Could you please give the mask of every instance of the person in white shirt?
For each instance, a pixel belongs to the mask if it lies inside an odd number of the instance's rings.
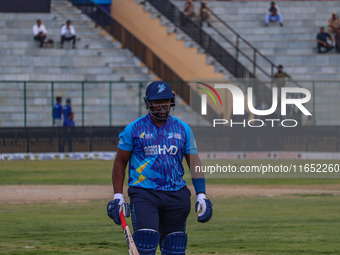
[[[75,50],[76,46],[76,35],[74,27],[71,25],[71,21],[69,20],[67,20],[66,25],[63,26],[61,30],[61,46],[59,47],[63,48],[64,41],[71,41],[72,39],[72,45]]]
[[[46,28],[42,23],[40,19],[38,19],[32,29],[33,30],[34,40],[39,41],[40,43],[40,48],[42,48],[45,40],[46,38],[47,32]]]

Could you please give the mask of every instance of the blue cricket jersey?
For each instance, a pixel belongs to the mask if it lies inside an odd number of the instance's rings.
[[[65,106],[64,104],[63,110],[64,116],[64,120],[67,120],[68,118],[69,113],[73,112],[72,111],[72,107],[68,104],[66,104]]]
[[[54,106],[53,112],[54,114],[54,119],[61,119],[61,116],[63,109],[62,105],[60,103],[56,103]]]
[[[193,134],[189,125],[185,123],[177,118],[170,116],[166,122],[160,127],[156,126],[148,114],[131,123],[119,134],[120,139],[118,147],[125,151],[133,151],[129,163],[129,178],[128,182],[129,186],[140,187],[148,189],[168,191],[176,191],[182,188],[187,184],[183,181],[184,169],[182,163],[184,154],[198,154]]]

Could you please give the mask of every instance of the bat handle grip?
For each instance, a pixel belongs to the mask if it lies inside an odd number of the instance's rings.
[[[125,230],[125,229],[127,225],[124,215],[123,210],[121,210],[120,214],[120,218],[123,230]]]

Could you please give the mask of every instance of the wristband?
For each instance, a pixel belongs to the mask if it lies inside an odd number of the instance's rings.
[[[206,191],[206,183],[205,178],[196,178],[192,180],[193,185],[195,189],[196,195],[199,193],[204,193],[205,195]]]

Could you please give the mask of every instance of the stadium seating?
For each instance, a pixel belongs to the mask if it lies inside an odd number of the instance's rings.
[[[139,81],[144,81],[143,86],[156,77],[145,67],[141,67],[140,62],[130,51],[120,48],[120,44],[107,35],[99,28],[95,28],[95,24],[86,16],[82,14],[66,0],[52,0],[51,13],[47,14],[33,13],[26,14],[12,13],[0,13],[0,27],[2,32],[0,39],[0,127],[24,127],[26,113],[26,126],[52,126],[52,105],[56,102],[51,97],[62,96],[64,104],[67,97],[71,97],[76,126],[85,125],[90,126],[125,125],[138,117],[140,112],[145,113],[143,101],[139,99],[144,90],[139,91]],[[54,39],[54,47],[39,49],[37,43],[33,41],[32,27],[39,17],[48,30],[48,38]],[[60,49],[60,28],[68,19],[72,20],[77,34],[77,49],[71,49],[71,43],[64,43],[64,49]],[[177,111],[181,117],[191,116],[189,108],[185,106],[179,97]],[[112,81],[111,90],[111,104],[109,97],[109,82],[95,83],[95,81]],[[89,81],[83,84],[84,92],[82,95],[82,81]],[[112,114],[111,121],[109,116],[110,106]],[[26,81],[26,92],[24,90],[24,81]],[[62,81],[53,83],[53,92],[51,81]],[[27,96],[24,102],[24,92]]]
[[[270,59],[277,65],[283,64],[286,72],[290,74],[295,79],[340,79],[339,55],[333,51],[324,55],[317,54],[316,43],[316,35],[319,31],[322,25],[327,29],[327,20],[331,16],[331,12],[335,10],[340,12],[340,2],[336,1],[281,1],[277,2],[283,16],[284,22],[284,27],[280,27],[278,23],[270,23],[269,27],[265,27],[264,20],[266,10],[270,2],[262,1],[241,1],[237,2],[221,1],[209,1],[208,5],[212,11]],[[229,39],[235,41],[234,36],[229,31],[215,21],[215,24],[219,27],[220,31]],[[183,10],[184,1],[172,1]],[[216,38],[218,38],[217,34],[213,29],[205,28]],[[232,50],[227,42],[223,44],[227,50]],[[243,48],[252,58],[253,52]],[[243,63],[251,69],[249,62],[243,61]],[[195,3],[197,12],[199,9],[199,3]],[[258,64],[264,64],[259,60]]]

